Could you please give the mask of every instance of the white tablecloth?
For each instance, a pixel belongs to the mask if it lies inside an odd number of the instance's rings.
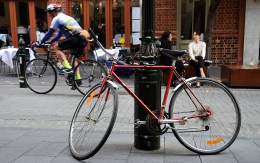
[[[1,41],[6,42],[7,34],[0,34],[0,40],[3,40]]]
[[[8,48],[6,49],[1,49],[0,52],[0,60],[2,60],[4,62],[13,69],[13,58],[16,54],[18,50],[18,48]],[[35,57],[32,50],[29,47],[28,50],[29,48],[30,60],[31,60],[35,58]]]
[[[105,53],[102,49],[99,49],[95,50],[94,54],[98,55],[97,56],[97,60],[100,61],[107,61],[111,56],[110,55]],[[119,53],[119,50],[121,49],[106,49],[107,51],[111,53],[115,53],[114,59],[115,58],[117,58]]]
[[[45,35],[45,33],[37,31],[36,30],[37,41],[39,41],[40,42]]]

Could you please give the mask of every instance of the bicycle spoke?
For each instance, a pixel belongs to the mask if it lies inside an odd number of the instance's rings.
[[[203,104],[203,109],[195,98],[188,95],[185,90],[184,87],[180,87],[173,96],[169,108],[169,113],[171,118],[178,117],[188,117],[192,115],[195,116],[194,118],[189,119],[183,123],[176,123],[172,124],[174,134],[177,138],[184,146],[193,151],[202,154],[212,154],[220,152],[226,149],[233,143],[237,136],[240,128],[241,122],[241,117],[239,108],[237,103],[232,94],[222,85],[212,80],[208,79],[199,78],[191,81],[191,85],[196,84],[194,83],[199,82],[203,85],[199,88],[191,88],[197,99]],[[208,110],[211,115],[209,116],[199,116],[195,118],[197,113],[197,115],[204,114],[204,109]],[[192,98],[193,102],[189,99]],[[194,111],[190,110],[193,109]]]
[[[80,103],[74,114],[73,119],[71,123],[69,143],[70,145],[70,149],[72,153],[73,157],[80,160],[88,158],[94,155],[102,146],[105,142],[109,135],[113,127],[117,113],[117,106],[118,108],[117,99],[117,93],[115,89],[110,85],[106,85],[104,89],[101,92],[100,97],[96,96],[100,91],[101,85],[96,85],[89,90],[83,98]]]
[[[49,92],[55,87],[57,80],[57,75],[55,70],[52,64],[46,60],[42,59],[34,59],[27,64],[25,70],[25,80],[28,87],[33,91],[40,94],[44,94]]]
[[[83,96],[88,90],[88,89],[97,84],[100,83],[103,77],[103,75],[106,75],[107,73],[103,65],[100,63],[94,60],[85,60],[81,62],[80,62],[76,68],[74,69],[79,71],[81,77],[78,82],[76,79],[75,83],[76,87],[81,94],[82,92]]]

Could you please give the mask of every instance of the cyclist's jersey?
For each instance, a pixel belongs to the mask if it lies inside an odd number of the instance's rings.
[[[80,33],[80,34],[86,36],[84,37],[88,38],[90,37],[89,33],[85,30],[83,30],[76,20],[73,18],[60,12],[54,17],[51,23],[50,28],[48,31],[42,39],[40,43],[41,44],[45,43],[46,41],[50,39],[54,32],[58,29],[60,31],[52,38],[51,42],[54,42],[60,39],[63,34],[66,38],[68,38],[74,35],[74,36]]]
[[[53,30],[59,29],[60,32],[64,35],[66,36],[64,37],[68,37],[72,34],[70,32],[69,30],[75,30],[74,29],[78,30],[82,30],[82,29],[76,20],[73,18],[60,12],[59,14],[58,12],[58,15],[54,17],[51,23],[50,28],[55,29]],[[66,29],[70,29],[68,30]]]

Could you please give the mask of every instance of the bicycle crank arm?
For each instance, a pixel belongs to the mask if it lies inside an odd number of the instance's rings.
[[[145,125],[146,123],[146,121],[140,121],[137,119],[135,123],[134,123],[137,129],[138,128],[141,126],[139,125]]]

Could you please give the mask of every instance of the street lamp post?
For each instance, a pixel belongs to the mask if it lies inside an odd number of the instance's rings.
[[[161,100],[161,70],[156,70],[140,69],[136,70],[135,77],[135,93],[155,114],[159,113],[155,110],[160,110]],[[141,42],[142,40],[141,48],[139,52],[140,58],[140,64],[156,64],[157,60],[158,52],[155,43],[154,29],[155,11],[155,0],[142,0],[142,35]],[[137,149],[148,150],[155,150],[160,148],[160,134],[151,132],[147,128],[147,124],[145,125],[135,126],[134,133],[135,134],[134,145]],[[146,121],[147,117],[147,113],[139,106],[137,102],[135,102],[135,119],[138,119],[140,121]]]

